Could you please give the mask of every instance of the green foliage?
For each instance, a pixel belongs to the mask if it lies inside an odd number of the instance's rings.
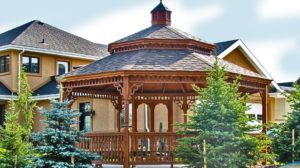
[[[36,106],[35,102],[32,99],[31,91],[23,69],[20,73],[21,78],[20,87],[20,91],[17,100],[11,100],[9,103],[9,108],[5,114],[5,122],[3,127],[0,127],[0,167],[6,168],[15,167],[24,167],[30,165],[30,157],[34,156],[34,152],[31,148],[32,146],[29,139],[31,133],[33,116],[32,113]],[[21,123],[20,120],[24,120],[25,121]]]
[[[277,160],[279,162],[283,163],[287,163],[293,161],[293,160],[298,161],[300,160],[300,136],[299,138],[300,132],[300,86],[295,84],[295,86],[294,84],[295,90],[286,95],[291,106],[292,111],[287,117],[287,118],[286,122],[278,125],[277,126],[274,130],[275,130],[274,134],[273,151],[278,155]],[[293,147],[292,142],[292,130],[295,129],[295,144]]]
[[[30,88],[27,80],[26,75],[23,69],[21,69],[20,76],[20,81],[21,79],[20,86],[20,90],[18,95],[18,99],[16,102],[17,109],[19,112],[19,113],[24,120],[22,124],[23,124],[23,126],[26,131],[26,140],[29,141],[30,135],[32,130],[33,120],[33,111],[34,111],[36,107],[36,103],[33,99],[32,101],[32,96]]]
[[[243,168],[254,164],[257,160],[258,147],[257,146],[257,140],[253,137],[247,134],[251,129],[247,123],[249,120],[244,112],[249,108],[246,105],[246,101],[247,95],[243,96],[238,92],[239,85],[236,79],[231,85],[226,82],[227,79],[225,75],[224,67],[219,67],[217,60],[213,68],[209,73],[207,80],[208,88],[200,88],[195,85],[194,86],[195,91],[199,94],[193,115],[189,116],[190,122],[186,124],[179,124],[183,129],[182,133],[190,136],[180,139],[176,148],[176,155],[185,163],[190,167],[196,168],[203,167],[203,140],[206,140],[207,160],[207,167],[212,168],[228,167],[235,168]]]
[[[30,163],[29,157],[33,154],[30,150],[31,146],[31,144],[26,142],[24,139],[24,135],[26,135],[26,131],[19,122],[19,114],[17,110],[15,108],[16,106],[14,101],[10,101],[9,105],[9,109],[6,113],[5,116],[5,120],[6,120],[4,125],[5,126],[0,128],[0,165],[1,168],[10,168],[14,167],[15,168],[24,167],[31,164]]]
[[[49,167],[54,168],[69,168],[73,167],[71,160],[72,156],[74,159],[74,168],[80,168],[91,167],[92,160],[98,159],[96,155],[81,150],[74,145],[82,140],[83,136],[83,132],[76,129],[76,124],[78,124],[77,118],[82,114],[75,110],[71,110],[67,107],[71,102],[61,102],[51,101],[51,110],[49,111],[42,109],[40,111],[46,118],[45,122],[46,126],[44,132],[34,133],[32,137],[36,150],[41,156],[34,159],[34,167],[41,168]]]

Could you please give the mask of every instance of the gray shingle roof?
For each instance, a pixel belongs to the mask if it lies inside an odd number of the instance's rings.
[[[163,25],[154,25],[152,26],[147,28],[136,33],[116,41],[117,43],[120,42],[132,41],[140,39],[176,39],[180,40],[185,39],[190,39],[202,42],[208,43],[208,42],[189,34],[171,26]]]
[[[235,40],[233,40],[221,42],[215,43],[216,47],[216,54],[218,55],[220,54],[236,42],[238,41],[237,39]]]
[[[44,95],[59,94],[58,84],[55,78],[56,77],[51,77],[51,80],[47,83],[36,90],[34,91],[32,95],[35,96]]]
[[[95,62],[88,65],[84,67],[80,68],[69,74],[67,76],[79,75],[100,73],[105,72],[110,72],[122,70],[131,70],[154,71],[206,71],[213,66],[214,61],[215,63],[215,58],[212,56],[203,55],[189,50],[184,50],[180,49],[176,50],[172,49],[167,50],[153,49],[145,49],[143,50],[132,51],[126,52],[113,54]],[[240,74],[248,76],[263,78],[262,76],[253,72],[223,60],[219,60],[221,65],[225,66],[226,71]]]
[[[2,82],[0,82],[0,95],[9,95],[7,96],[12,95],[12,93],[5,85],[4,86]]]
[[[0,46],[9,45],[14,45],[28,47],[58,51],[73,53],[78,54],[82,54],[88,56],[97,56],[102,57],[108,55],[107,46],[100,44],[94,43],[82,38],[72,34],[64,31],[42,22],[35,20],[15,28],[4,33],[0,34]]]

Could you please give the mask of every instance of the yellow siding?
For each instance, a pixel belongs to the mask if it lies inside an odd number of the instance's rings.
[[[244,55],[239,49],[236,49],[234,50],[226,56],[225,55],[224,60],[228,61],[235,64],[252,71],[258,73],[256,69],[255,68]]]

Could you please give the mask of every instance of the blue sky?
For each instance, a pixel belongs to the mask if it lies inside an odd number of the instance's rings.
[[[248,47],[274,78],[278,82],[295,81],[300,75],[300,0],[294,0],[217,0],[164,0],[164,3],[173,11],[172,18],[172,25],[184,31],[188,32],[205,40],[211,42],[217,42],[235,39],[242,39]],[[107,44],[147,27],[150,26],[150,11],[158,4],[159,0],[65,0],[53,0],[49,1],[33,0],[20,1],[18,0],[1,1],[1,5],[6,7],[1,9],[0,22],[0,32],[2,32],[32,20],[40,20],[49,24],[80,36],[94,42]]]

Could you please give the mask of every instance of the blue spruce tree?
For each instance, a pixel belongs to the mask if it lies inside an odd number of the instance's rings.
[[[75,110],[70,110],[68,106],[70,103],[69,101],[61,102],[51,101],[51,110],[49,111],[42,109],[40,111],[46,118],[45,122],[46,126],[43,132],[34,133],[32,137],[35,148],[35,150],[41,155],[33,160],[33,167],[42,168],[87,168],[92,167],[92,160],[98,160],[97,155],[84,151],[77,147],[76,148],[76,143],[77,143],[84,139],[83,134],[84,132],[77,130],[76,125],[78,122],[77,118],[82,114]]]

